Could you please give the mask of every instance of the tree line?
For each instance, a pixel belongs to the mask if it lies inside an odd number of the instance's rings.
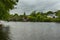
[[[25,11],[23,14],[24,15],[18,15],[16,12],[13,16],[13,14],[8,14],[9,16],[8,15],[9,19],[8,17],[7,21],[16,21],[29,22],[60,22],[60,10],[59,10],[55,12],[49,11],[45,13],[41,12],[32,11],[30,14],[31,15],[26,15]],[[51,15],[56,14],[54,15],[59,17],[56,18],[52,17],[54,18],[48,17],[46,16],[50,15],[51,14],[53,14]]]

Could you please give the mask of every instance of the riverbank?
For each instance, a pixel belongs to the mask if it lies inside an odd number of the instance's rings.
[[[22,15],[18,15],[17,13],[13,14],[8,14],[10,15],[6,14],[9,15],[5,18],[6,17],[1,17],[0,20],[10,21],[14,21],[25,22],[60,22],[60,10],[59,10],[55,12],[50,11],[46,12],[47,13],[33,11],[28,15],[24,12]]]
[[[29,14],[31,15],[27,15],[25,12],[21,15],[18,15],[17,13],[13,15],[10,14],[9,19],[8,17],[7,21],[14,21],[27,22],[60,22],[60,13],[57,12],[60,12],[60,11],[56,11],[56,12],[49,11],[45,13],[41,12],[43,13],[40,12],[32,11],[33,12]]]

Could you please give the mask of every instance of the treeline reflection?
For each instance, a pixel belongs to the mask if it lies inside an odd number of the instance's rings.
[[[4,27],[4,26],[0,24],[0,40],[11,40],[9,37],[9,27]]]

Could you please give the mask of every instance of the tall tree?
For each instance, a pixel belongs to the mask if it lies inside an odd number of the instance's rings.
[[[9,13],[9,9],[10,10],[14,8],[14,5],[16,5],[18,1],[19,0],[0,0],[0,19],[4,19],[7,15],[5,15]]]

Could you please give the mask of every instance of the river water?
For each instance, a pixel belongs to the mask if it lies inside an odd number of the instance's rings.
[[[47,22],[7,22],[3,24],[10,26],[8,27],[10,27],[9,30],[9,38],[12,40],[60,40],[60,23],[56,23],[50,22],[51,23]]]

